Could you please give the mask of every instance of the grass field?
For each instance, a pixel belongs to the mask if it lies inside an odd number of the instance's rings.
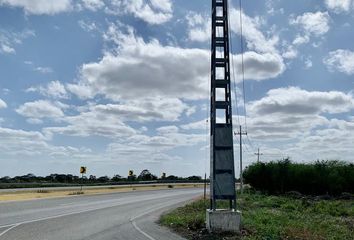
[[[354,200],[317,200],[305,197],[299,198],[280,196],[268,196],[260,194],[243,194],[238,200],[238,205],[242,212],[242,230],[240,234],[218,234],[210,235],[205,229],[205,211],[209,201],[199,200],[185,206],[177,209],[161,217],[160,221],[162,225],[168,226],[188,239],[216,239],[227,239],[231,240],[236,239],[267,239],[271,240],[280,239],[306,239],[310,240],[323,239],[327,239],[350,240],[354,239]],[[223,206],[227,207],[226,201]]]

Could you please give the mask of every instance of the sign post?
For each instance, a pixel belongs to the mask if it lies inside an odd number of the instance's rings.
[[[81,179],[81,183],[80,190],[82,193],[83,183],[83,177],[85,173],[86,175],[87,167],[81,166],[80,169]]]

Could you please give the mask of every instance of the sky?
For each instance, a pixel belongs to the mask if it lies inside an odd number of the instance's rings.
[[[127,175],[130,169],[137,173],[146,168],[158,176],[163,172],[180,176],[201,175],[209,171],[209,116],[211,0],[0,0],[0,176],[12,176],[26,174],[47,175],[53,173],[68,173],[79,175],[79,166],[87,166],[88,175]],[[296,162],[309,162],[335,159],[353,162],[354,148],[354,45],[354,0],[303,0],[293,1],[265,0],[243,1],[241,12],[238,0],[229,0],[231,37],[234,130],[240,125],[248,134],[243,140],[244,166],[257,161],[256,150],[260,148],[262,162],[288,157]],[[239,138],[235,135],[235,169],[239,172]],[[243,85],[241,70],[242,49],[244,49],[245,80]],[[240,14],[242,18],[243,35],[240,30]]]

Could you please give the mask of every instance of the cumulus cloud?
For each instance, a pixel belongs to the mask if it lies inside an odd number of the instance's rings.
[[[42,14],[52,15],[57,14],[63,12],[69,11],[72,9],[72,5],[71,0],[0,0],[0,5],[8,6],[13,7],[17,7],[22,8],[25,12],[26,14],[31,15],[44,15]]]
[[[0,109],[3,108],[7,108],[7,106],[6,102],[1,99],[0,100]]]
[[[148,2],[141,0],[129,1],[131,0],[115,0],[111,2],[111,6],[108,10],[109,13],[114,14],[120,14],[122,11],[128,14],[131,14],[136,17],[150,24],[155,25],[162,24],[168,21],[172,18],[173,14],[172,5],[172,0],[151,0]]]
[[[98,94],[102,94],[108,98],[115,100],[143,98],[153,96],[192,99],[199,99],[207,96],[207,89],[209,62],[209,51],[198,49],[187,49],[161,45],[155,38],[147,43],[141,37],[136,37],[132,30],[127,34],[122,33],[117,26],[112,25],[105,36],[106,40],[113,41],[118,45],[117,53],[106,53],[99,62],[84,64],[81,68],[80,83],[68,85],[68,89],[82,97]]]
[[[104,1],[102,0],[82,0],[82,3],[85,8],[92,11],[96,11],[103,8],[105,5]]]
[[[323,12],[317,11],[319,12],[307,12],[302,15],[290,19],[290,24],[292,25],[296,25],[302,28],[305,33],[310,33],[319,36],[323,35],[329,31],[330,27],[329,25],[330,19],[328,12]]]
[[[169,98],[176,98],[193,100],[207,98],[210,61],[210,55],[209,51],[201,49],[192,49],[170,46],[164,46],[154,38],[150,42],[146,42],[141,38],[136,36],[131,28],[127,34],[120,31],[116,25],[111,25],[105,36],[106,41],[113,41],[118,47],[111,52],[107,52],[99,62],[88,63],[83,65],[80,71],[79,82],[75,84],[68,84],[67,89],[81,98],[92,98],[96,95],[102,95],[115,101],[122,100],[142,99],[148,97],[155,96]],[[246,70],[245,75],[246,79],[262,80],[276,77],[284,71],[285,67],[282,58],[276,54],[266,53],[262,54],[254,52],[248,52],[244,55]],[[238,72],[241,68],[241,56],[237,55],[234,63]]]
[[[128,136],[136,134],[138,131],[128,126],[125,122],[133,122],[140,123],[150,121],[178,121],[183,112],[188,111],[188,106],[180,100],[168,98],[164,99],[158,98],[147,98],[142,101],[136,100],[124,101],[118,104],[93,104],[79,108],[78,107],[79,113],[76,115],[67,116],[60,118],[61,122],[68,125],[61,127],[50,127],[45,129],[45,133],[58,133],[66,135],[83,136],[101,136],[109,138],[116,138],[122,136]]]
[[[351,50],[338,49],[338,50],[330,52],[328,56],[323,60],[324,63],[330,71],[338,71],[344,73],[348,75],[353,75],[354,73],[354,52],[350,51]]]
[[[346,12],[348,12],[351,8],[353,5],[353,1],[351,0],[325,0],[325,3],[328,8],[328,9],[332,10],[337,13]]]
[[[310,115],[322,113],[340,113],[347,112],[354,109],[354,100],[352,95],[337,91],[321,92],[314,91],[310,92],[296,87],[292,87],[288,88],[283,88],[273,89],[268,92],[267,96],[258,101],[254,102],[250,104],[250,110],[255,113],[260,114],[274,114],[276,113],[300,115]]]
[[[285,70],[285,65],[283,61],[282,57],[277,54],[267,53],[261,54],[251,51],[245,52],[244,56],[245,78],[255,80],[262,80],[274,78],[282,74]],[[240,73],[242,69],[241,56],[237,54],[235,62],[236,67],[235,72]],[[241,81],[241,78],[238,78],[238,81]]]
[[[248,103],[249,125],[249,130],[255,138],[262,141],[287,139],[291,139],[297,141],[299,136],[308,137],[316,127],[328,128],[330,121],[324,114],[328,114],[347,113],[354,109],[354,99],[352,95],[337,91],[322,92],[316,91],[308,91],[296,87],[282,88],[269,90],[266,96],[258,100]]]
[[[48,85],[43,86],[33,87],[27,89],[26,92],[39,92],[41,95],[54,98],[59,98],[66,99],[70,96],[69,95],[64,85],[59,81],[52,81],[47,84]]]
[[[243,24],[243,35],[246,40],[248,49],[253,50],[257,52],[264,53],[272,53],[274,54],[278,52],[276,46],[279,42],[279,38],[275,33],[272,38],[267,38],[260,29],[264,21],[259,17],[253,17],[255,18],[250,17],[243,12],[241,12],[242,16]],[[237,34],[240,34],[240,10],[232,8],[230,10],[230,20],[233,24],[230,26],[232,31]]]
[[[211,21],[210,16],[202,16],[201,14],[193,12],[190,12],[186,17],[188,25],[188,39],[192,41],[200,42],[204,42],[209,40],[211,35]]]
[[[49,101],[43,100],[39,100],[32,102],[28,102],[22,105],[18,108],[16,110],[17,113],[28,118],[36,119],[45,118],[59,118],[64,116],[64,114],[60,107],[57,106]]]

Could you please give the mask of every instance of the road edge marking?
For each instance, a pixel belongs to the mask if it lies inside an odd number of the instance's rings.
[[[1,237],[7,233],[8,232],[17,227],[21,225],[22,224],[16,224],[12,226],[4,231],[0,233],[0,237]]]
[[[146,237],[151,240],[157,240],[145,232],[143,231],[137,226],[135,221],[131,221],[132,224],[135,229],[139,232]]]

